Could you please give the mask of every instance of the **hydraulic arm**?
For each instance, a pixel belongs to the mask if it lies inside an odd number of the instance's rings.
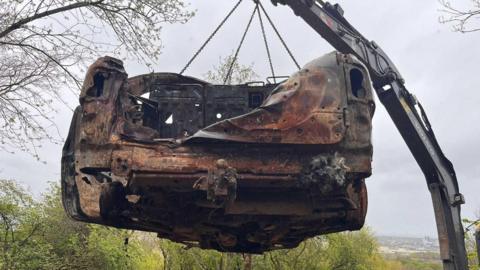
[[[379,98],[386,108],[425,176],[428,187],[432,197],[440,246],[440,251],[444,269],[467,269],[467,259],[465,247],[463,226],[461,222],[460,207],[464,202],[464,197],[460,194],[454,169],[451,163],[444,155],[436,139],[425,112],[414,96],[405,88],[403,79],[391,60],[375,42],[367,40],[344,18],[342,8],[337,4],[333,5],[327,2],[311,0],[271,0],[275,5],[278,3],[286,5],[293,9],[294,13],[303,19],[336,49],[343,53],[353,54],[366,65],[369,70],[375,90]]]

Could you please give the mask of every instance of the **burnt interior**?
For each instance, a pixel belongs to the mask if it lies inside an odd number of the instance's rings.
[[[148,98],[133,97],[140,103],[142,103],[143,121],[143,125],[154,129],[160,134],[160,138],[173,138],[186,137],[205,127],[225,119],[232,118],[247,113],[255,108],[259,107],[270,93],[279,84],[249,83],[238,85],[219,85],[187,83],[166,83],[159,80],[151,85]]]
[[[358,98],[364,98],[366,94],[365,91],[363,84],[364,84],[363,72],[356,68],[352,68],[349,73],[350,73],[350,79],[351,89],[354,96]]]

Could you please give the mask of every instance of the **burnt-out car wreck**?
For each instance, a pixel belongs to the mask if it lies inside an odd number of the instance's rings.
[[[363,226],[367,208],[367,194],[364,180],[371,175],[371,121],[374,110],[371,82],[366,68],[353,56],[337,53],[330,53],[312,62],[280,84],[215,85],[193,78],[171,73],[154,73],[128,78],[121,61],[108,57],[100,58],[89,68],[80,97],[80,105],[75,111],[69,134],[64,147],[62,162],[62,184],[63,204],[68,214],[76,220],[157,233],[160,237],[187,244],[221,251],[259,253],[273,249],[295,247],[306,238],[325,233],[359,229]]]

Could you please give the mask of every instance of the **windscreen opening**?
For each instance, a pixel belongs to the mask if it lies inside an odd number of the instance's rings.
[[[364,78],[363,73],[358,69],[354,68],[350,70],[350,78],[351,90],[353,95],[358,98],[364,98],[366,94],[365,90],[363,86]]]
[[[143,125],[156,130],[159,134],[159,139],[174,138],[184,138],[192,135],[201,129],[220,121],[245,114],[258,107],[262,104],[264,100],[277,85],[275,84],[258,84],[254,85],[248,84],[240,85],[180,84],[165,84],[160,81],[150,86],[149,95],[142,95],[142,98],[146,99],[150,102],[142,102],[143,120]]]

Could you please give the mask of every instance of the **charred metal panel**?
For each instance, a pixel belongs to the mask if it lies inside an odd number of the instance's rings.
[[[253,143],[260,143],[311,144],[320,144],[324,145],[337,143],[342,140],[345,130],[344,111],[347,107],[345,83],[343,66],[336,65],[336,54],[331,54],[308,64],[301,71],[291,76],[288,80],[277,87],[260,107],[245,115],[222,121],[211,126],[194,135],[193,138],[204,138]]]
[[[179,138],[188,137],[204,127],[212,124],[224,119],[230,118],[244,114],[259,106],[276,85],[251,85],[247,84],[243,85],[213,85],[191,84],[181,82],[166,84],[161,80],[157,82],[153,82],[153,89],[150,93],[150,100],[155,101],[158,107],[158,124],[154,127],[159,131],[161,138]]]
[[[206,104],[205,126],[208,126],[223,120],[235,117],[247,113],[253,109],[258,107],[262,104],[264,100],[276,86],[276,84],[269,84],[265,85],[257,83],[250,84],[229,86],[231,85],[211,85],[207,87],[205,92]]]
[[[158,122],[155,128],[159,131],[161,138],[174,138],[187,136],[194,133],[199,129],[205,126],[204,121],[204,88],[202,85],[194,84],[170,84],[166,85],[156,84],[154,90],[150,92],[150,99],[156,101],[158,105]]]
[[[261,253],[266,250],[294,247],[306,238],[325,233],[360,229],[363,225],[367,208],[367,196],[364,179],[371,175],[371,122],[374,106],[368,72],[353,56],[331,53],[310,63],[281,84],[213,85],[200,80],[171,73],[154,73],[128,79],[121,62],[108,57],[99,59],[89,70],[63,153],[62,164],[62,181],[63,201],[67,213],[75,219],[118,227],[157,232],[159,236],[180,242],[223,251]]]

